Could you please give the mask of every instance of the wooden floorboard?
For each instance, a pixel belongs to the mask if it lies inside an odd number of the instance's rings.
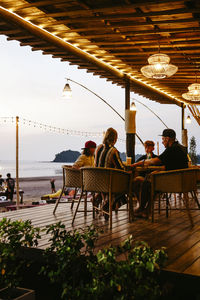
[[[48,225],[61,221],[65,224],[67,229],[71,230],[75,228],[83,228],[89,225],[93,224],[104,230],[100,236],[96,245],[96,251],[105,247],[110,244],[117,245],[125,239],[131,234],[136,241],[141,240],[148,242],[155,249],[163,246],[167,248],[169,258],[168,261],[167,269],[184,273],[196,275],[200,276],[200,211],[196,210],[192,211],[194,226],[192,229],[185,211],[174,210],[170,212],[169,218],[167,220],[164,209],[160,215],[156,212],[155,215],[155,223],[142,219],[136,219],[131,225],[128,221],[128,215],[126,211],[121,211],[117,214],[113,213],[113,226],[112,230],[109,229],[108,222],[105,221],[103,216],[97,216],[94,220],[92,217],[92,213],[88,212],[86,218],[82,212],[78,212],[75,222],[73,227],[71,224],[73,213],[70,208],[71,204],[69,203],[60,203],[55,215],[53,215],[54,204],[52,204],[31,208],[15,211],[6,212],[0,214],[0,218],[6,217],[15,220],[25,220],[29,219],[35,227],[43,228]],[[38,247],[44,249],[49,245],[49,236],[44,233],[41,234],[42,238]],[[83,204],[81,204],[81,209],[83,209]],[[91,209],[90,203],[88,206]]]

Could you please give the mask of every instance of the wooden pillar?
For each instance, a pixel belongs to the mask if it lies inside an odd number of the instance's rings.
[[[19,118],[17,115],[16,120],[16,188],[17,204],[17,209],[19,209],[20,200],[19,195]]]
[[[181,121],[181,125],[183,131],[185,128],[185,106],[182,102],[181,107],[181,116],[182,114]]]
[[[188,152],[188,138],[187,129],[185,129],[185,104],[182,103],[181,108],[181,125],[182,131],[181,129],[182,135],[182,144],[186,149]]]
[[[132,159],[132,163],[135,162],[135,133],[126,133],[126,153],[127,157],[131,157]],[[125,110],[129,110],[130,108],[130,83],[129,79],[126,79],[125,83]]]

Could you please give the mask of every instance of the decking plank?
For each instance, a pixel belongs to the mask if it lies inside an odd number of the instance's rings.
[[[111,231],[109,228],[109,224],[105,221],[103,216],[93,219],[92,212],[89,212],[85,218],[83,212],[78,212],[75,222],[73,227],[71,224],[72,217],[75,210],[71,211],[70,207],[71,203],[63,203],[59,205],[55,215],[53,215],[54,204],[42,206],[15,211],[6,212],[0,214],[0,219],[4,217],[10,218],[13,220],[31,220],[33,225],[37,227],[45,228],[45,226],[61,221],[65,224],[68,230],[72,230],[74,228],[83,228],[92,224],[101,228],[104,232],[100,236],[96,245],[96,251],[110,244],[117,245],[131,234],[132,234],[135,240],[142,240],[146,241],[154,248],[159,248],[163,246],[167,247],[169,258],[167,269],[190,274],[200,275],[200,211],[192,211],[192,214],[195,226],[191,229],[189,221],[185,212],[181,212],[177,210],[171,212],[168,220],[165,216],[165,211],[162,211],[160,216],[156,211],[154,224],[150,221],[142,219],[135,219],[133,223],[128,223],[128,215],[126,211],[121,211],[117,214],[113,213],[113,227]],[[44,249],[49,245],[49,237],[44,231],[41,235],[42,237],[38,247]],[[87,208],[91,208],[90,202]],[[83,204],[81,204],[81,209],[83,209]]]

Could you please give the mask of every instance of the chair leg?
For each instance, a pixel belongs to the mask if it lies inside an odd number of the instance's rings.
[[[130,224],[132,221],[133,223],[134,218],[134,214],[133,203],[133,198],[131,194],[129,194],[127,198],[128,202],[127,201],[128,205],[129,219]]]
[[[65,186],[63,184],[63,187],[61,193],[59,197],[56,201],[55,208],[54,206],[53,214],[55,214],[57,207],[63,194]]]
[[[112,195],[110,191],[109,193],[109,221],[110,229],[112,229]]]
[[[95,193],[94,193],[92,197],[93,199],[92,204],[92,208],[93,220],[95,217],[95,210],[94,205]]]
[[[191,193],[193,198],[194,198],[195,201],[199,209],[200,209],[200,204],[197,196],[197,192],[196,191],[192,191]]]
[[[154,199],[155,201],[155,196],[153,195],[151,199],[150,208],[150,210],[152,218],[152,224],[154,221],[154,201],[155,203]]]
[[[174,200],[175,208],[177,206],[176,195],[174,192]]]
[[[72,225],[73,225],[76,215],[78,211],[79,206],[83,195],[83,191],[81,191],[81,194],[79,199],[77,205],[74,215],[73,214]]]
[[[158,212],[160,216],[161,208],[161,195],[159,192],[158,199]]]
[[[169,212],[169,197],[167,193],[166,194],[166,218],[168,218]]]
[[[72,210],[75,202],[75,201],[78,189],[76,188],[75,187],[75,192],[74,196],[72,200],[71,207]]]
[[[87,192],[85,193],[84,202],[84,216],[87,216]]]
[[[191,226],[192,228],[194,225],[193,220],[191,214],[189,204],[189,200],[188,193],[184,193],[183,196],[183,200],[185,205],[189,220],[190,220]]]

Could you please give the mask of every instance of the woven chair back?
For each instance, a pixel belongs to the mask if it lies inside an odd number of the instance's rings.
[[[166,193],[185,193],[190,192],[196,190],[197,182],[197,173],[195,169],[186,169],[182,170],[179,170],[163,172],[158,173],[154,175],[154,190],[159,192]]]
[[[107,168],[82,168],[82,188],[84,191],[97,192],[110,193],[108,192],[115,193],[128,193],[129,189],[130,181],[130,174],[126,172],[120,170]]]
[[[63,166],[64,178],[64,184],[66,187],[77,188],[81,188],[81,171],[79,169],[75,169],[71,167],[65,166]]]

